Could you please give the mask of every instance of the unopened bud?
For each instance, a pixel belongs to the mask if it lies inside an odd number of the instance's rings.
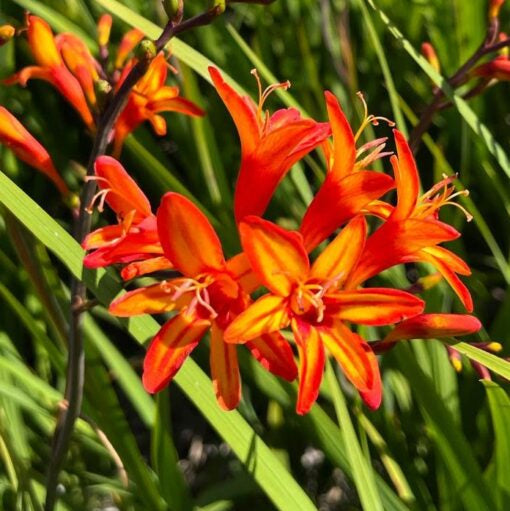
[[[97,26],[97,33],[99,45],[103,47],[107,46],[109,42],[112,25],[112,18],[109,14],[105,14],[100,17]]]
[[[4,25],[0,26],[0,46],[4,45],[6,43],[15,36],[16,32],[15,28],[13,26],[9,25]]]
[[[505,1],[506,0],[490,0],[489,4],[488,13],[489,18],[495,18],[499,16],[499,12]]]
[[[103,110],[112,90],[112,86],[107,80],[99,79],[94,83],[94,87],[96,95],[97,101],[97,106],[100,112]]]
[[[140,60],[146,60],[150,61],[155,58],[157,54],[157,50],[156,46],[154,42],[148,39],[144,39],[138,46],[136,50],[136,57]]]
[[[225,11],[227,3],[227,0],[214,0],[212,1],[211,10],[216,10],[216,14],[221,14]]]
[[[184,4],[183,0],[162,0],[163,7],[169,19],[170,20],[175,23],[180,23],[181,19],[182,20],[184,8]]]
[[[440,63],[436,52],[433,46],[428,42],[424,42],[421,47],[422,54],[427,60],[432,67],[438,72],[440,72]]]
[[[499,50],[499,55],[507,58],[510,56],[509,53],[509,46],[505,46]],[[509,35],[504,32],[500,32],[499,36],[498,37],[498,41],[501,42],[508,40]]]

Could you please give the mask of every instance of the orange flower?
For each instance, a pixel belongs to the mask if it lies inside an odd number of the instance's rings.
[[[235,408],[239,402],[241,389],[236,347],[223,341],[223,333],[230,323],[250,302],[249,296],[243,289],[237,269],[238,258],[225,261],[220,241],[207,219],[194,204],[180,194],[170,192],[164,196],[157,214],[158,230],[165,255],[184,276],[127,293],[110,304],[110,313],[124,317],[146,313],[153,314],[178,310],[178,314],[165,323],[152,342],[145,358],[143,380],[145,388],[150,392],[157,392],[167,385],[206,332],[211,330],[211,348],[210,361],[213,385],[220,406],[227,410]],[[262,334],[258,336],[252,336],[247,345],[255,358],[267,369],[289,380],[294,380],[297,371],[294,363],[291,349],[279,333]]]
[[[151,63],[147,72],[138,82],[129,96],[128,101],[115,126],[114,147],[114,154],[119,155],[125,138],[140,124],[146,121],[150,122],[155,132],[160,136],[166,135],[167,130],[166,120],[161,116],[156,114],[161,112],[172,111],[194,116],[204,116],[204,111],[190,101],[179,96],[179,89],[175,86],[165,86],[168,70],[168,66],[164,54],[160,53]],[[121,85],[131,68],[129,64],[124,70],[117,87]]]
[[[262,91],[259,80],[259,104],[255,104],[250,98],[241,96],[229,85],[224,81],[220,73],[216,68],[210,67],[209,71],[215,87],[230,113],[237,128],[241,142],[241,164],[236,188],[234,208],[237,222],[241,221],[245,215],[262,215],[266,208],[274,191],[289,169],[304,156],[324,141],[330,134],[329,123],[318,123],[311,119],[303,119],[295,108],[277,110],[271,117],[264,109],[264,103],[270,93],[279,88],[289,88],[290,82],[273,85]]]
[[[270,291],[239,315],[225,331],[226,342],[239,343],[278,331],[291,325],[300,358],[298,399],[296,409],[299,414],[307,413],[317,398],[324,368],[325,348],[335,357],[347,377],[359,391],[369,406],[378,408],[381,397],[381,385],[377,361],[369,345],[345,325],[344,321],[373,326],[392,324],[422,312],[424,305],[422,300],[404,291],[384,288],[345,290],[344,284],[358,260],[364,246],[366,235],[366,223],[362,216],[355,217],[326,248],[311,266],[302,237],[299,233],[287,231],[265,220],[250,215],[240,223],[240,234],[244,251],[261,283]]]
[[[118,216],[118,224],[99,228],[88,235],[82,243],[84,250],[95,250],[84,258],[84,265],[89,268],[95,268],[107,266],[117,263],[131,263],[135,266],[128,265],[122,272],[123,277],[129,278],[161,269],[171,268],[171,263],[164,256],[157,232],[156,217],[152,213],[150,203],[144,194],[118,161],[108,156],[102,156],[95,161],[95,179],[98,183],[99,191],[93,199],[93,203],[99,200],[99,208],[101,212],[105,201]]]
[[[28,41],[33,57],[38,65],[26,67],[17,74],[6,80],[7,84],[19,83],[24,87],[29,79],[40,79],[50,82],[74,108],[80,115],[87,126],[93,129],[94,121],[83,92],[79,82],[67,68],[57,47],[50,27],[45,21],[38,17],[29,14],[27,18],[28,30]]]
[[[111,15],[107,14],[103,14],[98,21],[97,26],[97,36],[98,42],[100,47],[105,47],[109,44],[111,30],[113,21]]]
[[[42,172],[55,184],[63,196],[69,195],[69,191],[67,186],[56,170],[52,161],[49,155],[45,149],[24,127],[8,110],[0,106],[0,142],[10,148],[19,159]]]
[[[129,55],[144,38],[144,33],[137,29],[131,29],[124,35],[119,46],[115,62],[115,69],[121,69],[124,65]]]
[[[349,277],[346,286],[353,288],[382,271],[397,264],[413,262],[425,262],[433,264],[453,288],[468,311],[472,311],[473,305],[470,293],[456,274],[469,275],[471,271],[465,262],[447,249],[437,246],[440,243],[453,240],[459,237],[460,233],[451,226],[438,220],[438,212],[441,207],[448,204],[463,208],[451,200],[458,195],[467,194],[467,191],[454,193],[454,187],[450,185],[454,178],[446,178],[419,197],[419,177],[416,165],[410,149],[404,137],[398,130],[394,131],[398,157],[391,158],[397,185],[397,206],[393,207],[384,203],[375,204],[372,211],[386,220],[383,225],[369,237],[357,266]]]
[[[326,92],[325,96],[329,119],[333,136],[333,145],[331,149],[328,143],[323,146],[326,152],[328,171],[326,179],[305,213],[299,230],[303,236],[305,245],[308,251],[312,250],[344,223],[355,216],[370,203],[394,187],[394,180],[387,175],[373,171],[363,170],[375,160],[387,154],[382,152],[385,146],[386,139],[379,139],[365,145],[357,151],[355,143],[368,123],[377,122],[377,118],[368,115],[365,102],[365,119],[355,136],[336,98],[331,92]],[[369,150],[373,150],[358,161],[357,156],[362,155]]]

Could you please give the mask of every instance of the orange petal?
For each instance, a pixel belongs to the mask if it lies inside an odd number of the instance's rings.
[[[205,272],[215,271],[222,271],[226,268],[221,243],[216,233],[204,214],[187,198],[177,193],[169,192],[164,195],[157,213],[158,232],[166,257],[172,261],[177,269],[187,276],[195,277]]]
[[[160,257],[155,257],[142,261],[137,261],[129,264],[121,270],[121,275],[124,280],[128,280],[158,271],[171,269],[173,266],[171,262],[165,256],[158,256]]]
[[[372,410],[377,410],[381,404],[382,398],[382,384],[380,371],[377,358],[371,348],[367,343],[363,342],[362,346],[367,353],[370,365],[372,369],[373,379],[371,388],[366,391],[359,391],[361,397],[365,404]]]
[[[257,217],[250,216],[245,218],[239,227],[240,236],[244,251],[254,271],[262,283],[273,292],[282,296],[288,296],[297,282],[306,280],[309,272],[309,260],[300,234],[296,232],[290,232],[270,222]]]
[[[359,289],[351,292],[343,291],[333,294],[326,294],[324,301],[326,308],[326,314],[335,318],[359,324],[378,326],[396,323],[423,312],[425,303],[416,296],[401,290],[382,288]]]
[[[148,392],[156,393],[167,385],[179,369],[187,357],[196,346],[210,326],[210,321],[197,318],[181,312],[162,327],[151,343],[144,360],[143,385]]]
[[[164,53],[160,52],[152,61],[145,75],[136,83],[135,88],[138,92],[148,97],[157,92],[165,83],[167,78],[168,70],[167,62]]]
[[[356,287],[362,282],[386,269],[398,264],[409,261],[412,256],[421,249],[433,246],[439,243],[452,240],[457,238],[461,235],[450,225],[434,220],[424,220],[411,218],[401,222],[393,221],[392,217],[378,229],[368,238],[357,266],[349,277],[345,285],[349,287]]]
[[[326,90],[325,94],[327,109],[333,137],[333,163],[329,171],[334,174],[336,178],[340,179],[352,172],[356,158],[356,145],[353,132],[346,118],[336,97],[330,92]]]
[[[39,65],[45,67],[56,67],[61,66],[63,62],[54,40],[53,33],[48,23],[42,19],[33,15],[27,16],[28,26],[28,40],[33,57]]]
[[[462,275],[471,275],[471,270],[465,261],[455,254],[449,250],[443,247],[436,246],[434,247],[428,247],[420,251],[420,255],[423,252],[434,258],[435,260],[439,260],[445,265],[449,267],[452,272],[458,273]]]
[[[97,39],[100,46],[104,46],[108,45],[110,38],[110,34],[113,21],[111,15],[107,14],[103,14],[99,19],[97,25]]]
[[[189,100],[179,96],[172,98],[165,98],[160,96],[161,92],[160,90],[158,94],[151,97],[148,106],[153,112],[160,112],[167,111],[176,112],[191,116],[200,117],[205,115],[205,111]],[[163,89],[169,88],[167,86]]]
[[[303,235],[306,248],[310,252],[344,223],[360,213],[364,207],[394,187],[394,181],[390,176],[372,171],[359,171],[339,180],[334,173],[328,173],[326,179],[305,213],[299,230]]]
[[[401,220],[410,216],[414,209],[418,200],[420,183],[417,167],[411,150],[403,134],[397,130],[393,130],[394,134],[398,157],[392,157],[392,163],[395,175],[395,179],[397,184],[397,205],[392,217],[395,220]]]
[[[286,339],[278,332],[267,334],[246,343],[247,348],[251,351],[252,355],[258,360],[265,369],[274,374],[283,378],[288,381],[293,381],[297,376],[297,368],[294,359],[292,350]]]
[[[111,208],[121,217],[125,217],[130,211],[135,210],[137,211],[134,221],[138,222],[146,217],[151,216],[151,207],[150,203],[145,195],[121,164],[115,159],[109,156],[100,156],[95,163],[95,173],[98,178],[98,186],[103,190],[107,189],[110,190],[106,196],[106,201]]]
[[[324,346],[319,336],[318,330],[309,324],[298,319],[292,319],[292,327],[300,361],[299,368],[299,379],[298,394],[296,406],[296,412],[301,415],[308,413],[318,396],[323,375],[325,360]]]
[[[258,122],[256,116],[256,106],[251,99],[240,95],[228,84],[224,80],[217,68],[209,67],[208,69],[215,88],[226,106],[236,126],[240,138],[243,154],[248,154],[254,151],[260,139]]]
[[[250,294],[261,286],[261,285],[256,275],[253,271],[249,262],[249,261],[244,252],[241,252],[227,261],[227,269],[239,283],[243,289],[245,293]]]
[[[46,175],[57,187],[62,195],[67,195],[69,191],[65,183],[57,172],[49,155],[46,150],[25,128],[8,110],[0,106],[0,142],[10,148],[17,157],[29,165],[37,169]]]
[[[178,278],[131,291],[124,294],[112,302],[109,307],[109,312],[113,315],[120,317],[127,317],[144,314],[157,314],[171,311],[175,309],[184,307],[190,299],[187,294],[181,296],[187,296],[183,299],[182,297],[175,299],[174,297],[178,291],[179,287],[185,283],[185,279]]]
[[[336,237],[324,250],[319,256],[314,263],[311,270],[311,276],[318,279],[334,281],[336,289],[341,287],[356,264],[363,250],[365,243],[367,228],[365,219],[361,216],[359,216],[350,221],[340,233]]]
[[[412,339],[436,339],[460,336],[478,332],[482,327],[480,321],[475,317],[470,315],[454,314],[421,314],[405,321],[397,325],[384,339],[384,343],[390,343],[394,341]]]
[[[119,46],[115,62],[115,67],[118,69],[122,67],[130,53],[133,51],[140,41],[144,38],[144,33],[137,29],[132,29],[126,33],[123,37]]]
[[[116,225],[111,225],[99,228],[87,235],[82,244],[83,249],[88,250],[92,250],[107,245],[111,244],[119,240],[125,233],[125,228],[121,223]]]
[[[213,323],[211,331],[210,346],[210,359],[211,377],[215,394],[221,408],[228,411],[234,409],[239,403],[241,396],[241,385],[237,355],[235,345],[225,343],[223,339],[223,332]]]
[[[375,355],[367,343],[358,335],[354,333],[340,321],[334,321],[319,328],[319,332],[320,338],[329,351],[335,358],[341,367],[345,375],[349,380],[359,391],[364,392],[373,391],[376,384],[378,368]]]
[[[224,338],[226,342],[237,343],[242,343],[259,337],[265,334],[278,331],[289,325],[289,317],[286,306],[286,299],[281,297],[268,294],[258,299],[238,316],[233,321],[226,330],[224,334]]]

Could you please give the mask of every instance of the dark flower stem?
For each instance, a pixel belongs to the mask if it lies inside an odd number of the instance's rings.
[[[82,320],[86,298],[86,287],[81,279],[73,277],[71,283],[71,308],[70,327],[68,337],[68,361],[66,381],[65,400],[68,404],[61,412],[58,417],[53,439],[52,452],[47,473],[45,511],[53,511],[56,502],[58,477],[68,448],[76,419],[80,416],[83,396],[84,374],[84,364],[85,360],[82,330]],[[209,24],[223,11],[219,8],[214,8],[201,14],[179,23],[169,21],[161,35],[155,42],[155,53],[143,56],[132,69],[117,92],[106,106],[98,121],[98,125],[87,167],[87,176],[93,176],[95,160],[105,153],[110,141],[110,135],[115,124],[127,101],[129,94],[138,81],[143,77],[156,54],[163,49],[173,36],[193,28]],[[88,180],[83,187],[80,199],[80,209],[74,227],[74,238],[81,243],[91,230],[91,216],[87,209],[96,191],[96,181]]]
[[[477,63],[481,57],[510,45],[510,38],[496,43],[499,32],[499,18],[492,18],[489,23],[485,39],[477,49],[461,67],[451,77],[447,79],[447,84],[454,89],[466,82],[469,78],[469,73]],[[437,111],[444,109],[447,104],[444,100],[445,95],[442,89],[437,88],[434,93],[433,99],[423,112],[417,124],[411,133],[409,139],[409,145],[415,154],[419,148],[423,135],[428,129]],[[466,97],[472,97],[472,93]],[[478,88],[475,88],[476,92],[478,92]]]

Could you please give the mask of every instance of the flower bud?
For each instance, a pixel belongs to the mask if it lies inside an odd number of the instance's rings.
[[[157,54],[157,50],[154,42],[148,39],[144,39],[138,46],[136,50],[136,57],[140,60],[146,60],[150,61],[154,59]]]
[[[436,52],[432,44],[428,42],[424,42],[421,47],[421,51],[422,55],[426,58],[430,65],[438,72],[440,72],[440,63]]]
[[[163,0],[163,7],[169,19],[175,23],[179,23],[182,19],[183,15],[184,4],[183,0]]]
[[[112,90],[112,86],[108,81],[101,79],[94,82],[94,87],[96,98],[97,103],[96,103],[99,110],[102,111]]]
[[[225,11],[227,2],[227,0],[214,0],[212,1],[211,10],[216,10],[216,14],[221,14]]]
[[[499,16],[499,13],[501,8],[505,1],[506,0],[490,0],[489,4],[488,13],[489,18],[495,18]]]
[[[0,27],[0,46],[4,45],[6,43],[11,39],[13,38],[16,32],[15,28],[13,26],[9,25],[3,25],[1,26]]]
[[[100,17],[97,26],[97,33],[99,45],[103,47],[107,46],[110,38],[111,29],[112,25],[112,18],[109,14],[105,14]]]

